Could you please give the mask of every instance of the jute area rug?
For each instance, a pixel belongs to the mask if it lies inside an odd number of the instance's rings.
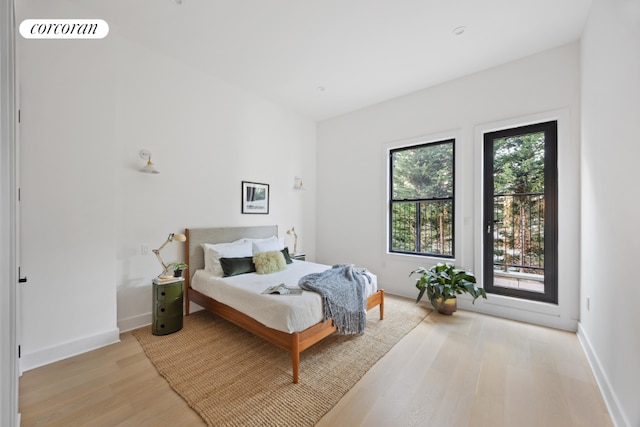
[[[291,359],[290,354],[216,316],[204,311],[192,314],[184,318],[184,326],[181,331],[165,336],[153,336],[150,327],[139,329],[133,332],[149,358],[173,389],[211,426],[312,426],[341,399],[348,390],[384,355],[403,337],[429,314],[430,310],[411,301],[387,295],[385,299],[385,320],[379,320],[379,310],[375,308],[369,311],[365,335],[356,336],[342,336],[334,334],[301,353],[299,384],[292,384]]]

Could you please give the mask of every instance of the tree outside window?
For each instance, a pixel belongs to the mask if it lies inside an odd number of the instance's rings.
[[[545,132],[530,133],[493,139],[493,148],[494,164],[493,168],[494,196],[494,218],[496,222],[494,236],[494,269],[509,272],[517,272],[544,275],[544,220],[545,196],[544,183],[545,151]]]

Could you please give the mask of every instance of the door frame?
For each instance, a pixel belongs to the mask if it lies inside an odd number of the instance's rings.
[[[579,267],[580,247],[579,235],[580,231],[579,211],[580,207],[580,143],[579,136],[580,124],[579,115],[568,107],[560,109],[546,111],[475,125],[473,132],[473,170],[465,177],[473,188],[473,271],[478,280],[478,285],[483,286],[484,267],[482,261],[482,250],[484,242],[482,182],[483,172],[483,135],[488,132],[554,120],[558,121],[558,226],[558,304],[526,300],[500,295],[490,294],[487,300],[479,300],[474,304],[459,297],[458,304],[460,308],[516,320],[572,331],[577,331],[580,307]]]
[[[487,293],[503,295],[519,298],[556,304],[558,296],[557,271],[558,217],[557,213],[558,191],[557,150],[558,143],[557,120],[552,120],[532,124],[511,127],[496,131],[483,133],[483,163],[482,186],[483,208],[482,212],[483,224],[485,231],[483,239],[483,281]],[[538,293],[511,288],[495,287],[492,283],[488,283],[488,279],[494,279],[493,270],[493,256],[489,254],[489,243],[493,242],[494,226],[494,218],[493,205],[487,192],[489,190],[494,193],[493,181],[490,189],[486,186],[490,173],[489,168],[493,169],[493,155],[487,156],[487,136],[494,134],[493,140],[521,131],[520,133],[553,132],[545,138],[545,159],[544,182],[545,193],[544,232],[544,254],[545,264],[544,279],[545,293]],[[553,150],[549,150],[547,142],[554,144]]]
[[[0,241],[0,270],[3,296],[0,300],[0,358],[2,362],[0,366],[0,425],[19,426],[18,399],[18,349],[16,331],[18,303],[17,298],[17,177],[16,114],[15,25],[15,9],[13,0],[0,0],[0,14],[1,20],[0,33],[0,229],[3,237]]]

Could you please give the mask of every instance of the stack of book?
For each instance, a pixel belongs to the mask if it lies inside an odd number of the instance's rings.
[[[153,283],[156,284],[166,284],[178,282],[184,280],[184,278],[183,277],[163,276],[159,276],[161,277],[157,277],[153,278]]]

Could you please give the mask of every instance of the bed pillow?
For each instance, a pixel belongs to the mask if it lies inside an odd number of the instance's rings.
[[[288,247],[284,247],[281,251],[285,259],[286,264],[292,264],[293,262],[290,257]]]
[[[251,242],[252,243],[260,243],[262,242],[274,240],[274,239],[278,241],[283,248],[284,246],[285,240],[284,238],[280,238],[275,235],[267,238],[243,238],[242,240]]]
[[[220,264],[219,258],[235,258],[250,257],[253,255],[251,243],[240,240],[231,243],[209,244],[202,244],[204,252],[205,269],[215,276],[222,277],[224,273]]]
[[[260,252],[278,251],[282,250],[284,246],[276,236],[271,237],[266,239],[252,240],[246,239],[252,242],[253,254],[262,253]]]
[[[283,253],[277,250],[275,251],[270,251],[257,253],[253,255],[253,262],[255,266],[256,272],[259,274],[269,274],[284,270],[286,269],[286,262]]]
[[[253,262],[253,255],[248,257],[234,258],[227,258],[223,257],[219,259],[220,264],[223,271],[224,277],[228,277],[243,274],[254,272],[256,271],[255,266]]]
[[[253,243],[258,243],[268,241],[273,239],[277,239],[277,236],[274,235],[266,238],[244,238],[241,240]]]

